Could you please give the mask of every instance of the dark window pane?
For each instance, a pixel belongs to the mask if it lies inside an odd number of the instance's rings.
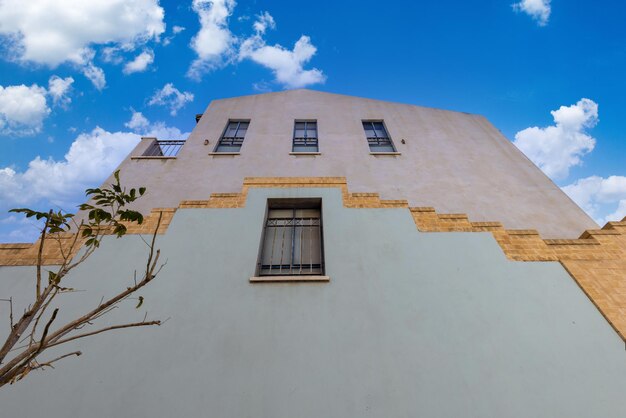
[[[245,136],[247,131],[248,130],[244,128],[240,128],[237,132],[236,137],[238,138],[242,138],[242,140]]]
[[[233,137],[236,135],[237,129],[237,125],[239,125],[235,122],[230,122],[232,123],[229,123],[228,127],[224,135],[226,137]]]
[[[382,144],[378,145],[370,144],[370,151],[373,152],[393,152],[395,151],[392,145],[390,144]]]
[[[216,152],[239,152],[241,147],[240,145],[223,145],[221,144],[217,147]]]

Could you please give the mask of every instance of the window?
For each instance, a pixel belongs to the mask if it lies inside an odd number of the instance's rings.
[[[324,274],[323,240],[322,230],[321,207],[321,199],[269,199],[268,204],[267,216],[265,222],[257,273],[260,276],[315,276]]]
[[[396,151],[382,121],[362,121],[369,147],[371,152],[394,152]]]
[[[155,139],[145,151],[142,156],[147,157],[176,157],[185,142],[184,140],[157,140]]]
[[[295,152],[318,152],[317,121],[295,121],[294,128],[293,144],[292,151]]]
[[[216,153],[224,152],[225,153],[238,153],[240,150],[244,140],[245,135],[249,125],[249,121],[229,121],[223,134],[215,150]]]

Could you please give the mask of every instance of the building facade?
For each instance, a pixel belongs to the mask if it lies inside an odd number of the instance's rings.
[[[62,315],[71,316],[128,284],[145,261],[146,247],[140,236],[154,230],[159,212],[163,217],[157,244],[167,262],[158,278],[141,292],[146,301],[139,311],[130,303],[105,318],[112,323],[145,316],[169,320],[161,327],[104,334],[76,344],[85,354],[0,391],[1,414],[12,417],[121,416],[144,417],[195,416],[228,417],[454,417],[626,417],[626,353],[624,349],[626,292],[626,221],[609,223],[601,229],[488,122],[480,116],[303,90],[292,91],[212,101],[185,143],[145,138],[119,167],[124,184],[149,188],[137,207],[148,215],[145,224],[121,239],[105,238],[101,249],[70,277],[68,285],[86,292],[64,295]],[[0,297],[12,295],[23,304],[32,292],[36,246],[29,244],[0,245]],[[54,265],[52,249],[45,260]]]

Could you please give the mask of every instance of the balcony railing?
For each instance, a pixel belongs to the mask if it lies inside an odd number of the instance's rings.
[[[143,155],[145,157],[176,157],[181,148],[185,144],[185,140],[154,140],[152,144],[147,148]]]

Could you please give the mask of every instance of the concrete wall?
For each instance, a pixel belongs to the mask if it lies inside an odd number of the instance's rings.
[[[162,327],[109,333],[67,348],[81,348],[85,355],[59,364],[55,370],[30,374],[24,382],[0,390],[0,416],[16,418],[114,417],[179,417],[204,416],[225,418],[358,417],[626,417],[626,354],[622,341],[558,263],[509,262],[489,233],[418,233],[407,209],[344,209],[338,189],[251,189],[245,209],[180,209],[159,244],[167,263],[161,275],[140,294],[147,298],[142,309],[134,310],[135,300],[109,316],[109,322],[143,319],[144,307],[152,318],[169,319]],[[325,256],[330,283],[250,284],[247,280],[254,272],[266,203],[268,197],[322,197],[323,207]],[[133,268],[141,269],[147,248],[137,236],[117,240],[110,238],[66,285],[87,291],[65,295],[61,315],[86,309],[84,301],[94,302],[131,282]],[[25,303],[32,292],[33,268],[0,268],[0,297],[15,296],[17,303]],[[6,304],[0,304],[0,318],[7,318]]]
[[[188,139],[176,160],[126,160],[122,165],[124,181],[148,187],[149,195],[140,202],[145,212],[154,207],[176,207],[182,199],[206,199],[212,192],[239,192],[244,176],[265,177],[346,176],[352,192],[379,192],[384,199],[407,199],[412,206],[433,206],[441,213],[467,213],[474,221],[502,221],[507,228],[537,229],[547,238],[576,238],[585,230],[598,226],[496,129],[481,116],[304,90],[281,92],[213,101]],[[317,119],[320,156],[290,156],[294,119]],[[214,149],[229,119],[251,119],[240,156],[209,156]],[[362,125],[362,119],[383,119],[400,155],[370,155]],[[132,154],[140,156],[150,141],[144,141]]]

